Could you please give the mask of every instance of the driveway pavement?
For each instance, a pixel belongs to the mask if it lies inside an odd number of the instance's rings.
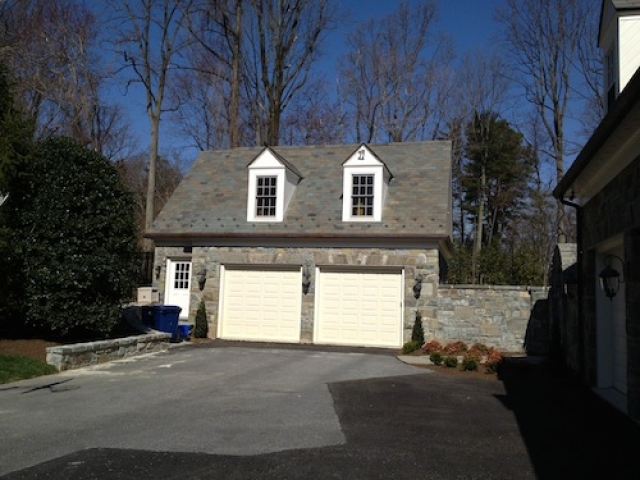
[[[610,478],[613,471],[616,478],[635,478],[640,468],[637,451],[640,440],[640,428],[580,386],[548,375],[541,367],[518,365],[504,373],[501,381],[448,376],[404,364],[388,353],[336,349],[234,346],[217,345],[212,347],[184,346],[154,356],[0,386],[0,474],[6,478],[103,479],[160,478],[406,478],[452,479],[461,478]]]

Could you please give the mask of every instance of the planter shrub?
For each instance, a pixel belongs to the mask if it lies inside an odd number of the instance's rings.
[[[415,317],[412,333],[411,340],[417,343],[421,347],[425,343],[424,338],[424,332],[421,315],[419,312],[416,312]]]
[[[201,300],[196,314],[195,321],[194,336],[197,338],[206,338],[208,334],[208,324],[206,314],[206,309],[205,302]]]
[[[457,356],[449,355],[444,360],[444,364],[446,367],[453,368],[457,367],[459,362]]]

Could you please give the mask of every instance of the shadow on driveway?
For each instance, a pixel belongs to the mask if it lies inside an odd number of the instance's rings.
[[[640,426],[600,398],[591,390],[576,380],[560,374],[554,374],[548,364],[530,365],[523,360],[504,363],[500,376],[507,394],[497,396],[501,402],[515,414],[522,437],[535,470],[536,477],[540,479],[573,478],[589,479],[594,478],[640,479]]]

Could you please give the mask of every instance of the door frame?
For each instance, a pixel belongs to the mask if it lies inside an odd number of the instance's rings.
[[[193,263],[191,258],[185,257],[176,257],[172,258],[167,258],[166,260],[165,273],[165,287],[164,304],[167,305],[176,304],[182,308],[180,315],[180,319],[188,319],[191,301],[191,293],[193,277]],[[186,304],[168,301],[171,297],[171,293],[175,290],[172,285],[174,280],[175,272],[174,268],[177,263],[188,263],[189,265],[187,281],[188,282]]]

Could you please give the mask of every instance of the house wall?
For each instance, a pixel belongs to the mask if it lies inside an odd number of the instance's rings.
[[[626,300],[627,362],[627,374],[628,386],[627,395],[629,416],[640,421],[640,315],[640,291],[638,277],[640,266],[640,157],[638,157],[612,181],[587,203],[583,209],[583,237],[585,256],[582,273],[584,280],[583,305],[584,315],[585,363],[584,376],[592,386],[597,384],[597,319],[596,288],[598,280],[596,270],[598,253],[613,239],[622,237],[625,267],[623,288]]]
[[[640,16],[634,14],[633,16],[623,17],[619,19],[619,40],[618,45],[620,46],[619,59],[619,71],[620,91],[623,90],[640,66]]]
[[[218,325],[218,313],[221,287],[220,282],[220,265],[229,264],[240,265],[309,265],[311,274],[311,287],[308,293],[302,297],[301,342],[312,342],[314,325],[315,266],[340,266],[399,267],[404,268],[404,340],[410,339],[415,317],[416,308],[420,309],[425,306],[429,300],[437,296],[439,279],[439,254],[437,248],[427,249],[348,248],[315,248],[305,247],[287,248],[265,247],[194,247],[189,254],[193,263],[193,272],[198,272],[203,265],[207,267],[207,279],[204,290],[200,291],[196,282],[192,281],[189,317],[193,321],[201,298],[205,301],[209,322],[209,336],[215,336]],[[156,265],[166,265],[166,258],[185,258],[185,253],[183,247],[156,247]],[[417,301],[414,297],[413,288],[417,274],[423,277],[421,295]],[[164,300],[164,281],[165,269],[162,268],[160,277],[154,280],[159,287],[160,301]]]

